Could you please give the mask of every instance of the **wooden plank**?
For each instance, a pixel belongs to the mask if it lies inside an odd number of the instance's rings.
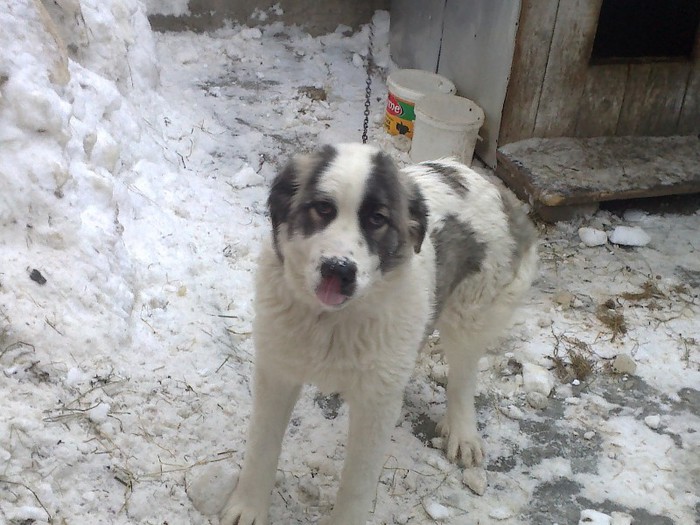
[[[588,64],[596,31],[598,16],[602,0],[560,0],[545,77],[535,124],[534,135],[540,137],[572,136],[575,132],[579,101],[582,96],[589,66]]]
[[[641,137],[618,137],[530,139],[510,144],[499,149],[497,174],[522,199],[528,201],[536,207],[570,206],[602,201],[694,193],[700,193],[700,138],[695,136],[677,137]]]
[[[678,134],[700,134],[700,28],[696,35],[696,39],[693,63],[689,77],[678,125]]]
[[[535,121],[547,64],[559,0],[522,0],[522,2],[511,72],[504,104],[498,142],[501,145],[532,137],[535,125]]]
[[[590,137],[610,135],[614,135],[616,130],[624,97],[627,78],[627,65],[599,65],[589,67],[583,92],[578,110],[575,132],[575,136],[582,137]]]
[[[691,63],[686,62],[668,62],[670,63],[631,64],[624,101],[617,130],[617,135],[636,135],[667,136],[677,134],[681,111],[689,80]]]
[[[677,130],[678,134],[700,134],[700,61],[696,61],[695,65],[690,75],[681,111]]]
[[[651,72],[651,64],[630,64],[628,67],[628,76],[626,84],[626,89],[615,135],[622,136],[637,134],[638,127],[641,116],[644,112],[644,103],[646,95],[647,86]]]
[[[690,63],[661,63],[653,64],[649,80],[648,89],[645,101],[645,110],[642,115],[639,123],[638,134],[657,136],[667,136],[676,134],[682,106],[690,71]]]

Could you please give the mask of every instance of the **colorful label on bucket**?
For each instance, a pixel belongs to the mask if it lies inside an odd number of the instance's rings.
[[[389,91],[386,109],[385,118],[385,128],[390,135],[405,135],[412,139],[415,116],[415,107],[414,103],[408,101],[397,97]]]

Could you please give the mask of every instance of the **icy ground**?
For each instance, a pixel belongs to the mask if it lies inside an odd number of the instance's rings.
[[[234,26],[211,34],[151,34],[138,0],[93,0],[46,2],[53,9],[42,18],[32,0],[4,0],[0,15],[0,503],[0,524],[216,524],[214,515],[241,461],[250,409],[252,278],[259,241],[267,234],[266,186],[289,154],[326,142],[360,140],[368,27],[354,34],[344,28],[318,39],[279,24],[256,28]],[[700,521],[700,214],[651,214],[633,210],[621,216],[602,211],[576,223],[540,227],[541,276],[499,352],[482,360],[478,418],[488,455],[486,471],[458,469],[444,458],[433,428],[444,409],[445,368],[436,338],[420,359],[379,485],[372,524],[530,524],[623,523],[688,525]],[[314,523],[331,508],[343,459],[347,410],[307,388],[297,408],[285,441],[271,511],[271,523]],[[376,59],[370,137],[405,163],[408,156],[381,129],[388,57],[388,15],[375,15]],[[639,227],[651,238],[647,246],[585,245],[577,232],[581,226],[609,233],[619,226]]]

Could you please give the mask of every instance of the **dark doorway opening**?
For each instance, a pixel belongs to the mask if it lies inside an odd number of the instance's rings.
[[[700,0],[603,0],[591,57],[591,63],[630,62],[674,60],[688,60],[692,58],[700,22]]]

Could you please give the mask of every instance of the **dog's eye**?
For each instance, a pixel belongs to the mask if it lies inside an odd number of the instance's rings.
[[[335,209],[332,204],[327,202],[320,201],[312,203],[310,207],[321,217],[329,217],[335,214]]]
[[[376,229],[380,228],[386,224],[387,224],[388,220],[387,216],[380,212],[374,212],[368,216],[367,221],[370,226]]]

